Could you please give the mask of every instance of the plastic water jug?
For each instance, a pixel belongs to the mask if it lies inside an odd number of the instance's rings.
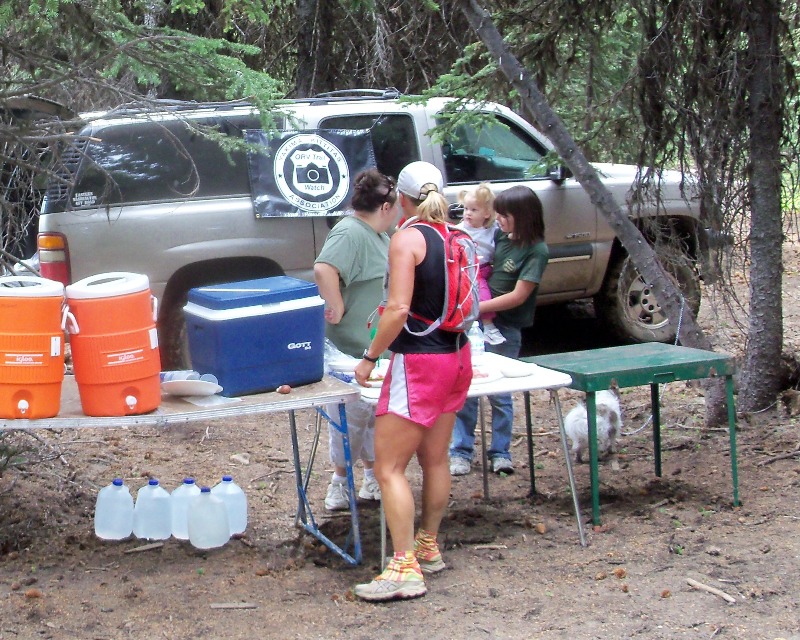
[[[121,478],[115,478],[111,484],[102,488],[98,494],[95,510],[95,532],[98,537],[105,540],[121,540],[130,536],[133,530],[134,502],[129,490]]]
[[[134,509],[133,532],[136,537],[153,540],[167,540],[171,535],[171,500],[170,495],[159,483],[158,479],[150,479],[148,484],[138,490]]]
[[[222,500],[212,494],[211,489],[207,487],[202,487],[199,494],[190,500],[188,515],[188,532],[190,544],[199,549],[209,549],[223,546],[230,538],[230,531],[226,507]]]
[[[241,534],[246,530],[247,524],[247,500],[244,491],[233,480],[232,476],[228,475],[224,475],[221,482],[213,487],[212,493],[223,501],[227,509],[231,535]]]
[[[194,478],[185,478],[182,484],[177,487],[171,494],[171,528],[172,534],[175,538],[183,540],[188,540],[189,536],[188,531],[188,513],[190,500],[200,494],[200,489],[195,483]]]

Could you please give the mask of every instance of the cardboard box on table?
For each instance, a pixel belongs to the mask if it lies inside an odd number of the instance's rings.
[[[324,303],[315,284],[289,276],[277,276],[201,287],[190,290],[187,304],[184,308],[192,366],[197,372],[214,374],[223,388],[221,394],[228,397],[274,390],[281,385],[297,386],[319,381],[324,374]]]

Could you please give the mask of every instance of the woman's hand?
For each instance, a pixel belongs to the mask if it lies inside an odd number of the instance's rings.
[[[330,324],[334,325],[338,324],[341,320],[343,316],[343,304],[338,307],[331,305],[325,304],[324,316],[325,320]]]
[[[332,266],[326,263],[317,263],[314,267],[315,280],[321,296],[325,302],[324,318],[330,324],[335,325],[340,322],[344,314],[344,304],[339,286],[339,271]]]
[[[368,380],[374,369],[377,364],[364,359],[362,359],[355,368],[354,372],[356,380],[360,386],[369,387]]]

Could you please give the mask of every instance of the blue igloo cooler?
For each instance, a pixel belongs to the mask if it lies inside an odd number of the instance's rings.
[[[188,302],[184,308],[192,367],[195,371],[214,374],[223,388],[222,396],[235,396],[274,390],[282,384],[297,386],[318,381],[322,378],[324,370],[324,303],[314,283],[286,276],[279,276],[194,288],[189,291]]]

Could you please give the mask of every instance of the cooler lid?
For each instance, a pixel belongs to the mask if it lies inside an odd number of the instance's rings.
[[[270,304],[299,299],[318,295],[318,289],[315,283],[288,276],[277,276],[205,286],[191,289],[188,295],[189,302],[208,309],[223,310],[252,306]]]
[[[147,275],[125,272],[111,272],[98,274],[85,278],[66,287],[66,294],[68,299],[86,299],[105,298],[131,294],[149,290],[149,281]]]
[[[64,293],[64,285],[60,282],[34,276],[6,276],[0,277],[0,297],[63,297]]]

